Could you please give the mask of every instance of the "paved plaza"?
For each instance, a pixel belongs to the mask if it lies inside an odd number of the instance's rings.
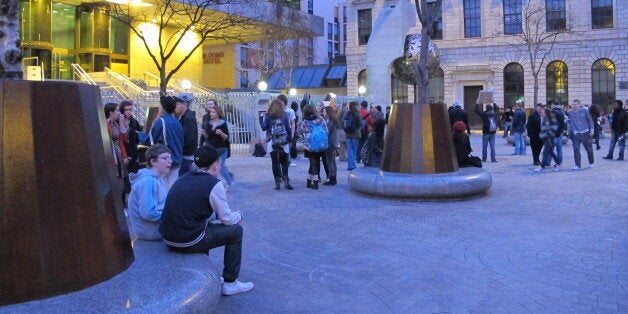
[[[244,253],[240,280],[255,282],[255,288],[250,293],[221,298],[218,309],[220,313],[377,312],[455,312],[512,312],[517,313],[628,312],[628,162],[603,160],[609,139],[602,139],[602,150],[595,152],[595,168],[573,171],[573,148],[564,145],[565,159],[562,171],[533,172],[530,148],[527,156],[511,156],[513,149],[497,134],[497,163],[487,163],[484,168],[492,174],[493,185],[486,196],[458,202],[418,202],[372,198],[351,192],[347,184],[346,162],[339,162],[338,186],[321,186],[319,190],[305,189],[308,160],[302,159],[290,169],[294,191],[275,191],[269,158],[233,157],[227,161],[238,183],[229,194],[231,206],[244,212]],[[481,135],[475,132],[471,137],[475,155],[481,156]],[[217,270],[222,264],[222,249],[216,249],[209,254]],[[582,164],[587,165],[586,153]]]

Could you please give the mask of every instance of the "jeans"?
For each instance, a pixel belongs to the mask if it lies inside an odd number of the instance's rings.
[[[509,131],[513,130],[512,129],[512,122],[505,122],[504,127],[503,139],[504,137],[505,139],[508,135]]]
[[[220,173],[226,182],[229,187],[233,184],[233,180],[229,171],[226,164],[227,155],[227,151],[220,156],[221,158],[221,168]]]
[[[615,147],[618,143],[619,149],[619,157],[622,158],[624,157],[625,144],[626,140],[626,135],[624,134],[617,134],[615,131],[611,132],[611,136],[608,155],[610,157],[612,157],[614,152]]]
[[[560,135],[556,137],[555,136],[553,144],[556,150],[557,164],[560,165],[562,164],[563,160],[563,137],[564,136]]]
[[[483,134],[482,145],[483,143],[482,152],[482,160],[484,163],[487,159],[487,145],[490,144],[491,156],[491,161],[494,162],[496,161],[495,152],[495,133],[491,134]]]
[[[540,164],[540,155],[542,150],[543,144],[543,140],[539,138],[538,134],[534,136],[530,136],[530,143],[533,159],[534,164],[536,165]]]
[[[174,251],[184,253],[203,253],[209,255],[209,250],[217,247],[224,246],[224,259],[223,277],[225,282],[233,282],[238,278],[241,265],[243,228],[238,224],[233,225],[215,224],[209,223],[205,230],[205,237],[198,243],[191,247],[186,248],[168,247]]]
[[[329,178],[336,177],[337,173],[337,167],[335,157],[336,159],[336,148],[330,146],[325,152],[325,158],[328,169],[328,174]]]
[[[352,170],[356,168],[356,159],[358,152],[357,150],[360,139],[358,138],[348,138],[346,139],[347,147],[347,160],[348,164],[347,168],[348,170]]]
[[[589,164],[594,164],[594,158],[592,144],[592,138],[589,132],[586,133],[574,134],[573,133],[572,137],[574,153],[575,165],[581,168],[581,161],[580,144],[582,143],[587,154]]]
[[[525,154],[526,152],[526,146],[525,141],[523,137],[523,133],[519,133],[515,132],[514,134],[513,132],[514,138],[515,149],[514,154],[517,155]]]
[[[541,165],[543,168],[551,165],[551,160],[554,159],[555,163],[559,165],[561,164],[555,152],[554,151],[554,146],[555,142],[554,139],[550,138],[546,138],[544,141],[543,157],[542,160]]]

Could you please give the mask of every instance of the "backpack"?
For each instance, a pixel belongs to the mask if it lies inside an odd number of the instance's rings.
[[[489,126],[488,131],[491,132],[496,132],[497,130],[497,125],[495,121],[494,116],[489,116],[488,118]]]
[[[255,147],[253,154],[254,157],[264,157],[266,154],[266,152],[262,143],[257,143],[256,142]]]
[[[360,127],[361,129],[363,137],[366,133],[367,135],[366,131],[367,125],[366,118],[370,116],[371,114],[370,112],[365,115],[365,116],[360,119],[361,125]]]
[[[322,124],[315,124],[309,121],[307,123],[311,128],[311,132],[310,132],[306,143],[307,145],[306,149],[310,150],[308,151],[318,152],[326,150],[328,147],[328,135],[324,125]]]
[[[271,121],[270,129],[271,139],[273,143],[273,145],[284,145],[288,143],[288,135],[285,124],[284,123],[284,119],[275,119]]]
[[[355,114],[353,114],[353,113],[349,111],[344,114],[342,124],[345,133],[353,133],[357,130]]]

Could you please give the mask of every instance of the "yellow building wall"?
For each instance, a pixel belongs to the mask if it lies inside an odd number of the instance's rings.
[[[149,72],[155,75],[159,75],[158,69],[146,50],[143,41],[132,32],[131,34],[129,53],[130,58],[129,63],[129,73],[132,78],[141,78],[145,72]],[[194,51],[190,57],[180,69],[175,74],[176,78],[189,80],[196,84],[200,84],[202,80],[202,53],[202,46]],[[166,66],[166,73],[168,73],[176,67],[191,50],[198,41],[198,35],[189,32],[176,49],[174,54],[169,59]],[[158,32],[157,25],[150,23],[143,23],[139,26],[143,31],[148,40],[152,52],[159,59],[159,49],[157,44]],[[165,30],[162,35],[162,41],[165,45],[165,41],[178,30],[170,28]]]
[[[204,46],[203,48],[202,85],[209,88],[236,88],[237,66],[235,50],[235,45],[221,45],[219,46]]]

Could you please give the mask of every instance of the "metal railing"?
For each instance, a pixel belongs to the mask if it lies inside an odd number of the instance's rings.
[[[98,85],[90,76],[79,64],[73,63],[71,65],[73,70],[73,74],[75,81],[78,77],[78,80],[86,83],[92,85]]]

